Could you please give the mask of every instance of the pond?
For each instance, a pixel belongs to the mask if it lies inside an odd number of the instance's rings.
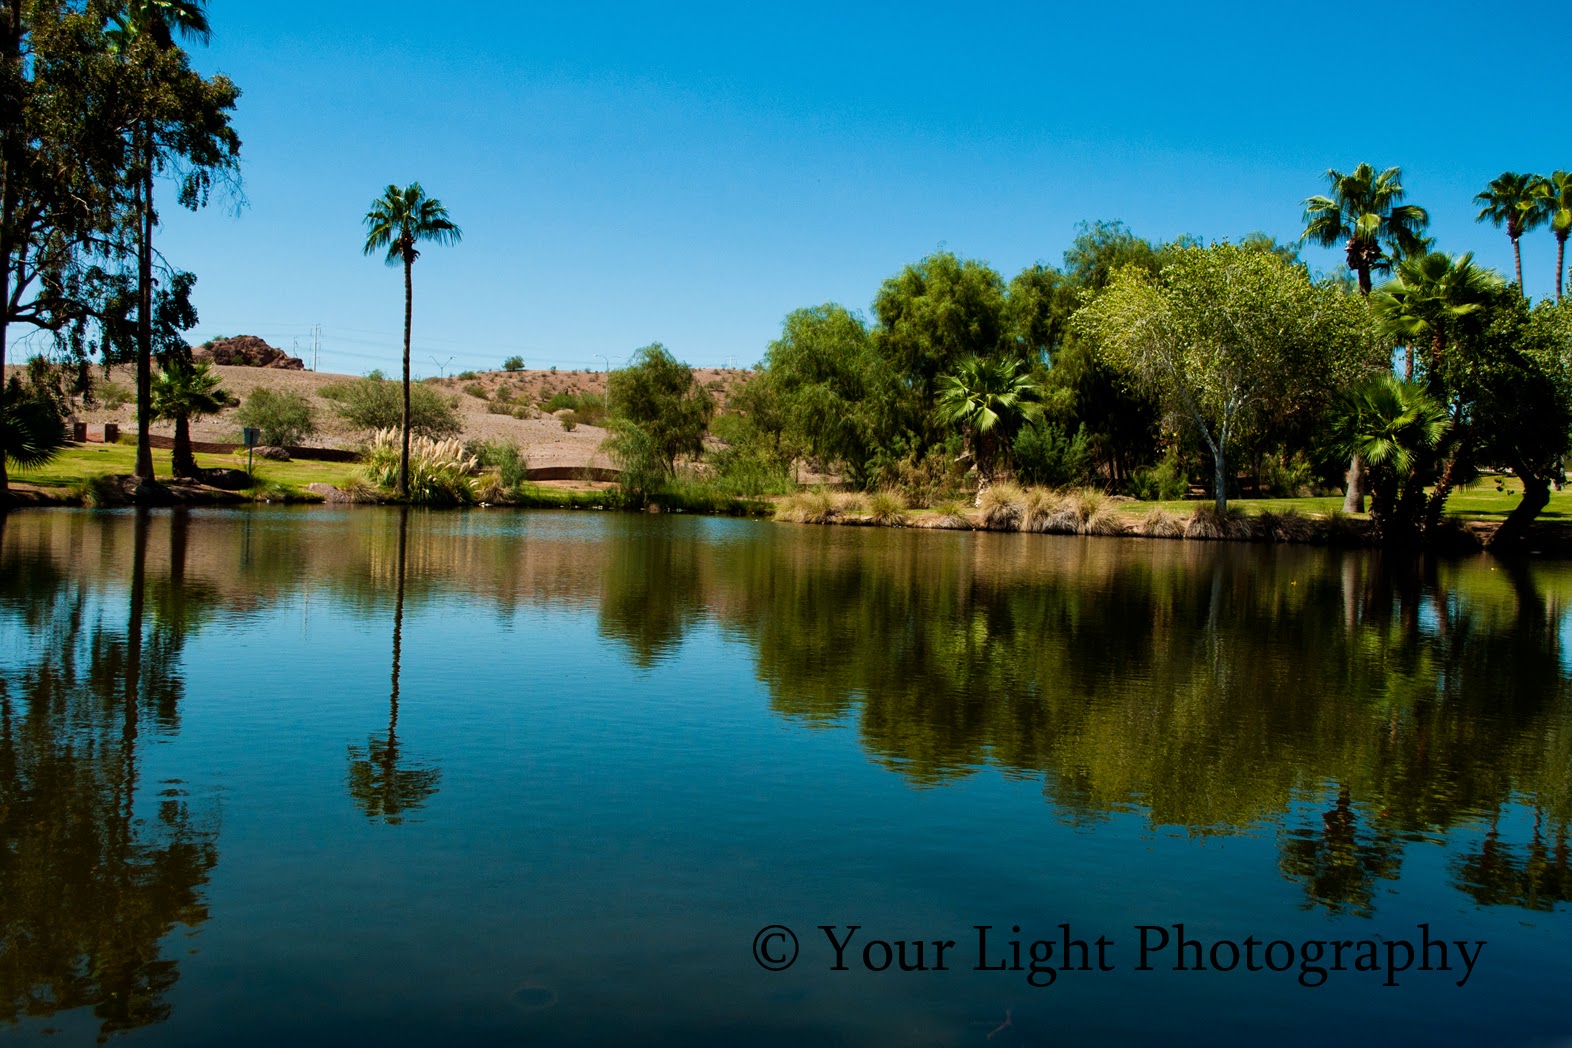
[[[1535,1043],[1572,1037],[1565,992],[1572,983],[1572,569],[1560,564],[1387,558],[1306,548],[797,526],[742,520],[584,513],[418,512],[353,507],[195,512],[17,511],[0,530],[0,1040],[169,1044],[1012,1045],[1165,1040],[1169,1043]]]

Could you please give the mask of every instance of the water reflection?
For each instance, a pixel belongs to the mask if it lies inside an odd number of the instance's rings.
[[[20,659],[0,671],[0,948],[0,1021],[11,1023],[84,1007],[91,1009],[103,1041],[114,1033],[159,1022],[169,1015],[168,996],[180,973],[162,942],[175,926],[197,927],[208,918],[202,890],[218,859],[216,818],[194,810],[179,780],[147,784],[139,782],[145,729],[162,736],[176,731],[181,690],[179,666],[184,638],[200,617],[201,598],[184,592],[178,571],[148,579],[149,517],[139,512],[130,522],[130,580],[123,594],[93,592],[96,581],[63,571],[54,560],[19,550],[15,535],[0,534],[0,621],[26,631],[30,641]],[[170,518],[170,565],[184,560],[184,517]],[[113,616],[118,596],[125,613]]]
[[[391,824],[401,823],[407,813],[420,809],[438,789],[440,770],[424,764],[413,763],[401,752],[397,732],[407,560],[409,509],[402,506],[398,512],[394,590],[394,599],[388,729],[384,735],[371,735],[366,747],[350,746],[349,751],[348,792],[368,818]]]

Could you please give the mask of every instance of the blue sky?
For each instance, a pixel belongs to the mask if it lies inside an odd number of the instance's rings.
[[[464,229],[462,245],[429,249],[415,265],[415,372],[494,367],[516,352],[532,367],[602,367],[657,339],[695,366],[756,362],[790,310],[831,300],[866,312],[881,281],[940,246],[1012,274],[1039,259],[1057,265],[1080,220],[1119,219],[1145,237],[1299,236],[1303,197],[1323,190],[1327,167],[1401,165],[1411,201],[1429,207],[1441,248],[1469,252],[1509,275],[1512,255],[1504,232],[1473,222],[1472,196],[1500,171],[1572,168],[1564,105],[1569,81],[1552,25],[1537,33],[1508,7],[1439,4],[1360,8],[1256,5],[1087,4],[1070,13],[1045,5],[870,4],[712,5],[467,5],[215,1],[212,46],[192,48],[195,65],[238,82],[244,206],[221,200],[194,216],[168,204],[157,244],[173,264],[197,272],[198,337],[256,333],[289,350],[321,324],[323,371],[397,370],[403,286],[398,272],[362,255],[364,211],[387,184],[420,180]],[[1553,292],[1554,239],[1543,229],[1524,239],[1525,282],[1534,297]],[[1340,254],[1311,248],[1305,256],[1323,270],[1340,264]]]

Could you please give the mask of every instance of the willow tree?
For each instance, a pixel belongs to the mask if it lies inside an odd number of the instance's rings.
[[[1296,409],[1302,402],[1325,395],[1329,377],[1347,365],[1336,357],[1345,348],[1360,344],[1341,289],[1312,283],[1305,269],[1269,252],[1223,243],[1172,249],[1159,277],[1130,266],[1117,271],[1104,293],[1077,313],[1076,322],[1094,339],[1103,358],[1164,401],[1174,413],[1189,420],[1212,455],[1215,507],[1226,511],[1230,444],[1255,420]]]
[[[385,249],[387,265],[403,265],[405,294],[402,371],[403,397],[401,432],[401,453],[397,491],[402,498],[408,494],[410,430],[410,359],[412,312],[412,266],[420,253],[416,245],[421,242],[432,242],[441,245],[457,244],[462,238],[461,230],[451,221],[447,211],[440,201],[427,196],[419,183],[415,182],[401,189],[391,183],[363,218],[368,231],[363,251],[368,256]]]

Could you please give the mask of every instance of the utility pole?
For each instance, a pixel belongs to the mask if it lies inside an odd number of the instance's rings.
[[[321,324],[317,323],[313,325],[312,334],[313,345],[312,354],[312,372],[318,371],[318,360],[320,345]]]
[[[439,367],[439,373],[441,377],[445,378],[445,370],[446,366],[450,365],[454,357],[450,356],[445,362],[440,362],[433,356],[429,357],[435,365]]]

